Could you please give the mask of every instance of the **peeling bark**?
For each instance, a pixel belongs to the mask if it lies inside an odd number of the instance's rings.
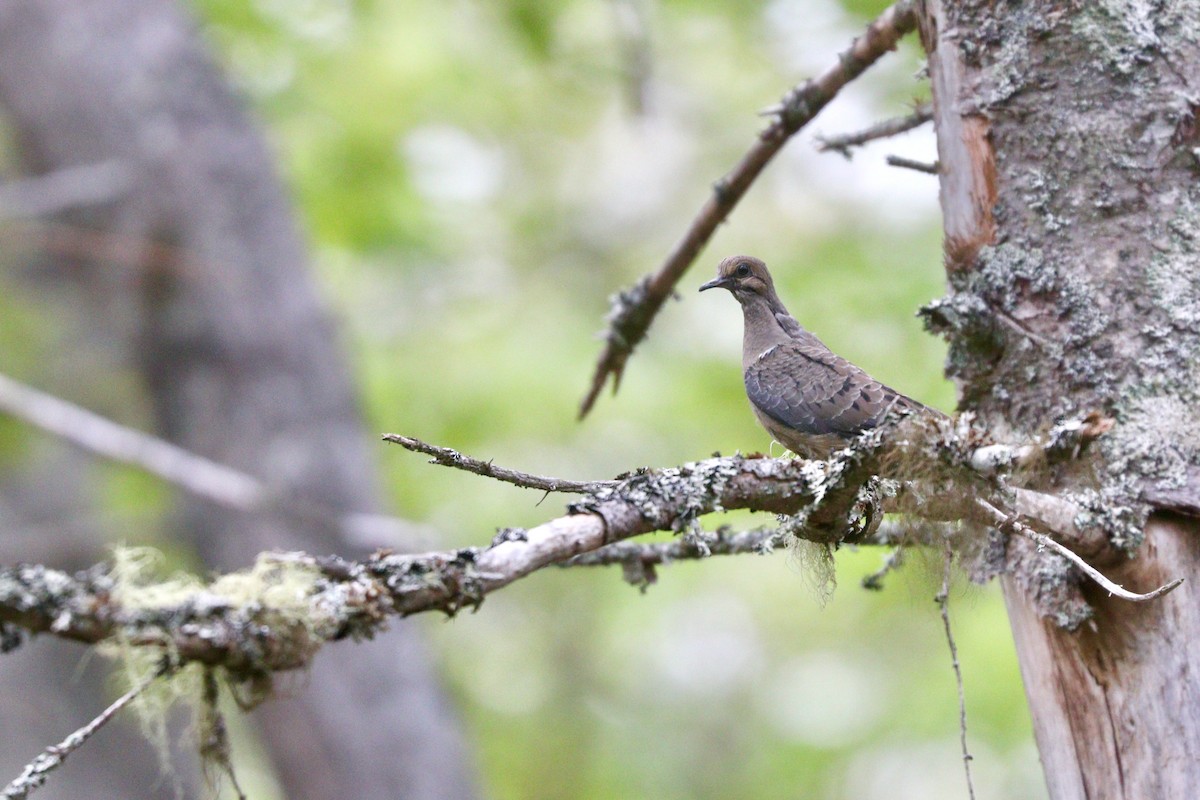
[[[1076,524],[1101,530],[1129,556],[1109,573],[1119,583],[1135,589],[1183,575],[1190,581],[1154,604],[1124,604],[1078,584],[1070,571],[1020,547],[1011,548],[1005,593],[1049,790],[1053,798],[1168,798],[1200,796],[1200,657],[1200,589],[1193,580],[1200,558],[1197,521],[1160,510],[1197,508],[1195,465],[1200,463],[1200,437],[1194,435],[1200,370],[1200,238],[1196,103],[1188,77],[1200,74],[1200,6],[1193,2],[995,3],[927,1],[919,10],[934,92],[951,294],[924,310],[928,323],[951,341],[947,372],[957,380],[962,407],[974,410],[992,431],[1029,434],[1082,409],[1097,409],[1119,420],[1086,469],[1049,473],[1040,487],[1065,495],[1084,510]]]

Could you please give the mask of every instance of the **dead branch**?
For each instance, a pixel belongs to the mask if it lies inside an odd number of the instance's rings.
[[[0,184],[0,220],[46,216],[81,206],[93,205],[113,201],[130,190],[134,181],[134,173],[129,163],[120,159],[108,159],[96,163],[76,166]]]
[[[588,553],[582,554],[562,563],[562,567],[586,567],[620,565],[635,563],[646,565],[661,565],[683,560],[694,560],[720,555],[769,554],[778,546],[787,542],[777,527],[762,527],[741,531],[734,531],[725,526],[713,532],[701,532],[690,538],[682,538],[661,542],[644,543],[625,541],[610,544]],[[891,545],[922,543],[913,541],[911,527],[892,521],[884,521],[876,532],[869,538],[860,540],[858,544]]]
[[[938,606],[949,651],[957,689],[959,717],[960,747],[963,761],[969,800],[975,800],[975,795],[971,770],[971,762],[973,758],[969,751],[967,736],[967,720],[963,679],[957,648],[950,621],[948,606],[953,558],[953,550],[948,539],[944,543],[942,584],[935,600]]]
[[[1114,419],[1093,411],[1081,417],[1067,420],[1055,425],[1044,435],[1022,445],[992,444],[979,447],[971,454],[968,464],[972,469],[984,475],[1001,474],[1045,464],[1054,464],[1076,459],[1089,444],[1110,431],[1116,423]]]
[[[984,513],[990,524],[1002,531],[1011,530],[1033,541],[1040,547],[1048,548],[1069,561],[1103,589],[1112,595],[1131,602],[1147,602],[1167,594],[1183,583],[1183,578],[1176,579],[1147,593],[1137,593],[1129,591],[1111,581],[1076,553],[1047,535],[1037,532],[1012,515],[1007,515],[983,498],[976,498],[976,504]]]
[[[383,435],[382,440],[400,445],[408,450],[433,456],[431,463],[451,467],[521,487],[539,489],[547,492],[588,493],[604,487],[613,485],[616,481],[579,481],[535,475],[493,465],[492,461],[483,461],[463,454],[455,450],[430,444],[412,437],[391,433]]]
[[[0,797],[6,800],[20,800],[27,797],[44,784],[48,775],[62,765],[66,758],[81,747],[95,733],[110,721],[120,711],[171,669],[169,661],[165,659],[161,666],[129,690],[87,724],[72,733],[58,744],[50,746],[25,766],[21,774],[7,785]]]
[[[0,411],[95,455],[138,468],[207,501],[244,513],[274,513],[337,529],[349,540],[393,544],[410,543],[422,537],[418,525],[386,515],[336,511],[277,487],[272,487],[255,477],[194,453],[157,437],[122,425],[60,398],[40,391],[0,373]]]
[[[820,136],[816,138],[817,149],[822,152],[834,151],[840,154],[848,160],[852,157],[852,148],[862,146],[872,141],[898,135],[921,126],[931,121],[933,116],[932,103],[924,102],[917,105],[912,113],[882,121],[861,131],[829,137]]]
[[[762,527],[736,532],[725,526],[714,532],[698,532],[669,541],[646,543],[624,541],[606,545],[594,551],[577,556],[558,565],[565,568],[621,565],[626,582],[644,589],[657,582],[656,567],[680,561],[697,560],[719,555],[770,554],[779,546],[788,544],[789,534],[777,527]],[[919,544],[925,542],[914,540],[912,528],[890,520],[883,522],[869,538],[860,539],[858,544],[893,545],[897,548],[893,556],[902,551],[899,544]],[[868,579],[864,579],[864,588],[882,588],[881,584],[868,586]]]
[[[823,74],[792,89],[778,106],[768,111],[776,118],[759,134],[758,139],[731,171],[714,185],[712,194],[702,207],[681,239],[667,256],[656,272],[643,278],[637,285],[614,296],[609,316],[604,348],[598,360],[591,385],[581,404],[580,417],[586,416],[611,375],[616,391],[629,356],[644,337],[656,314],[719,225],[725,220],[756,178],[792,136],[814,118],[836,95],[838,91],[896,45],[900,38],[914,29],[916,22],[912,0],[900,0],[882,13]]]
[[[861,579],[861,588],[873,591],[881,591],[884,587],[883,580],[891,573],[899,569],[904,562],[905,547],[898,545],[887,555],[879,569]]]
[[[885,162],[890,166],[907,169],[927,174],[937,175],[941,172],[940,163],[936,161],[931,163],[919,161],[895,155],[888,155]]]
[[[181,663],[197,662],[222,667],[242,677],[303,667],[325,641],[371,637],[390,617],[437,609],[450,614],[477,605],[489,593],[539,569],[620,540],[656,530],[686,531],[700,515],[720,509],[742,508],[780,513],[821,506],[841,496],[829,488],[846,473],[804,460],[733,457],[711,459],[670,469],[641,471],[588,494],[569,506],[569,514],[487,547],[406,556],[383,551],[360,563],[296,553],[263,555],[258,571],[272,587],[299,575],[306,590],[288,614],[269,602],[237,600],[221,592],[220,579],[168,605],[121,603],[128,594],[110,572],[99,567],[73,575],[32,565],[0,568],[0,623],[93,644],[116,637],[133,647],[158,647],[172,652]]]
[[[908,496],[903,488],[864,499],[862,490],[888,448],[915,446],[908,436],[888,436],[882,427],[863,435],[828,462],[743,456],[717,457],[668,469],[642,469],[613,481],[581,483],[529,476],[405,437],[390,437],[419,451],[444,456],[437,462],[546,489],[551,484],[586,492],[567,507],[569,514],[526,531],[505,530],[490,547],[410,555],[382,552],[360,563],[299,553],[263,555],[253,574],[264,586],[301,585],[286,612],[276,603],[223,593],[221,578],[170,603],[134,601],[137,587],[122,587],[110,573],[99,568],[72,576],[34,565],[0,569],[0,624],[91,643],[117,637],[128,645],[166,649],[181,661],[224,667],[236,676],[258,675],[302,667],[327,640],[371,637],[390,617],[437,609],[450,614],[479,604],[487,594],[544,567],[612,547],[574,564],[636,563],[643,568],[675,558],[760,549],[781,533],[750,532],[709,538],[699,532],[698,518],[714,511],[744,509],[787,515],[786,533],[826,544],[840,541],[897,542],[896,529],[869,523],[857,530],[847,522],[855,508],[865,508],[868,520],[894,507],[920,514],[923,501]],[[685,534],[680,542],[621,549],[613,544],[654,530]],[[989,503],[989,524],[1008,527],[1014,522]],[[939,500],[938,513],[950,507]]]
[[[304,666],[326,641],[370,637],[392,618],[435,609],[450,614],[480,604],[486,595],[546,566],[575,560],[575,566],[619,562],[643,585],[653,579],[652,567],[671,559],[764,548],[783,535],[819,542],[911,543],[914,538],[878,524],[879,515],[893,508],[921,515],[926,501],[900,484],[888,491],[863,491],[890,449],[923,447],[920,434],[935,438],[924,442],[940,459],[947,452],[942,437],[955,435],[946,421],[924,432],[906,420],[865,433],[827,462],[742,456],[717,457],[668,469],[642,469],[614,480],[585,483],[531,477],[405,437],[390,439],[442,458],[436,462],[542,488],[571,486],[583,495],[568,506],[568,514],[526,531],[504,530],[489,547],[410,555],[381,552],[361,562],[297,553],[264,554],[252,571],[172,593],[140,592],[100,567],[72,576],[40,566],[0,567],[0,625],[91,643],[115,638],[127,646],[163,649],[181,664],[195,662],[224,668],[235,678],[249,678]],[[701,534],[697,520],[705,514],[736,508],[788,515],[780,531],[708,535]],[[1080,557],[982,499],[966,502],[958,514],[1050,545],[1102,580]],[[683,534],[681,541],[632,548],[613,544],[654,530]],[[1174,583],[1147,596],[1133,595],[1106,581],[1104,587],[1125,599],[1149,599],[1175,587]],[[927,507],[937,522],[954,504],[941,498]],[[247,584],[262,595],[247,599]],[[969,463],[973,450],[959,457]]]

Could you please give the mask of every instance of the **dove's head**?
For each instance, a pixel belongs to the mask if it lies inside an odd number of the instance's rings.
[[[701,286],[700,291],[715,288],[724,288],[731,292],[739,301],[744,303],[755,296],[759,296],[770,299],[775,296],[773,281],[763,260],[750,256],[736,255],[723,259],[718,266],[717,277]]]

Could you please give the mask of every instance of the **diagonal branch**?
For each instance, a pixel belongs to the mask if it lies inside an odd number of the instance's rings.
[[[792,89],[777,107],[769,111],[776,117],[759,135],[758,139],[731,171],[714,185],[712,195],[700,210],[681,240],[677,243],[656,272],[643,278],[637,285],[615,295],[609,316],[604,348],[598,361],[590,387],[581,404],[580,417],[586,417],[611,374],[615,391],[618,386],[627,360],[646,333],[654,318],[678,282],[721,223],[725,220],[756,178],[792,136],[814,118],[836,95],[838,91],[896,45],[900,38],[915,29],[914,0],[900,0],[881,14],[823,74]]]
[[[155,436],[127,427],[60,398],[40,391],[0,373],[0,411],[96,455],[143,470],[196,496],[226,508],[246,513],[274,513],[337,529],[347,539],[374,542],[408,542],[416,538],[419,526],[394,517],[357,512],[340,512],[270,485],[253,476],[199,455]]]
[[[431,463],[447,466],[521,487],[539,489],[548,492],[585,493],[613,485],[616,481],[580,481],[536,475],[496,466],[490,461],[483,461],[449,448],[433,445],[412,437],[391,433],[383,435],[382,440],[400,445],[408,450],[425,454],[433,457]]]
[[[162,665],[120,697],[87,724],[73,732],[64,740],[49,747],[26,765],[20,776],[8,784],[0,795],[3,800],[19,800],[27,797],[44,784],[48,775],[62,765],[68,756],[80,748],[95,733],[107,724],[112,718],[156,681],[170,671],[170,662],[165,659]]]
[[[977,498],[975,502],[978,508],[982,510],[988,523],[1000,530],[1011,530],[1033,541],[1040,547],[1048,548],[1069,561],[1109,594],[1130,602],[1147,602],[1158,598],[1172,591],[1184,582],[1184,578],[1178,578],[1146,593],[1132,592],[1111,581],[1080,556],[1051,537],[1033,530],[1014,516],[1006,514],[983,498]]]

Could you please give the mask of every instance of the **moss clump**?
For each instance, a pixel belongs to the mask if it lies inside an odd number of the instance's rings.
[[[315,619],[311,602],[320,575],[309,562],[266,554],[260,556],[250,570],[224,575],[207,584],[197,576],[181,572],[163,577],[163,555],[149,548],[125,548],[115,550],[111,572],[112,598],[124,621],[115,635],[102,646],[102,650],[119,661],[128,686],[139,685],[160,671],[164,674],[140,695],[134,705],[147,739],[155,746],[166,774],[170,774],[170,739],[167,728],[170,709],[182,706],[191,710],[193,735],[197,743],[212,742],[219,732],[211,728],[221,718],[211,706],[215,701],[212,685],[219,678],[229,686],[240,706],[251,707],[271,695],[270,670],[266,664],[252,665],[234,672],[197,663],[181,664],[172,639],[164,634],[159,648],[145,646],[146,631],[157,625],[168,631],[183,617],[196,626],[208,619],[221,619],[246,632],[245,642],[253,642],[270,654],[272,663],[280,658],[281,648],[289,649],[289,660],[306,664],[323,640],[321,619]],[[256,641],[266,629],[276,641],[268,646]]]

